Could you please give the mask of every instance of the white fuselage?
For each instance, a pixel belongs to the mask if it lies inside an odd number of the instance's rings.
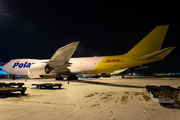
[[[68,67],[71,73],[78,74],[88,74],[92,73],[92,72],[96,67],[105,57],[86,57],[82,58],[71,58],[69,62],[70,63],[72,63],[72,65]],[[48,59],[43,60],[33,59],[14,59],[12,60],[3,66],[3,71],[4,71],[11,74],[22,75],[27,75],[30,68],[32,64],[45,63],[46,63],[50,60]],[[53,75],[57,75],[62,70],[53,70],[48,74]]]
[[[48,62],[48,60],[44,60],[30,59],[14,59],[4,65],[2,68],[3,70],[4,71],[11,74],[23,75],[27,75],[29,69],[32,64],[44,62]]]

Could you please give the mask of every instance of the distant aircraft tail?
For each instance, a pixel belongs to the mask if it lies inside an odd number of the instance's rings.
[[[161,26],[158,26],[155,28],[146,36],[135,46],[126,54],[133,55],[137,54],[140,55],[138,54],[145,55],[146,55],[154,52],[160,50],[165,37],[166,33],[168,29],[169,25],[165,25]]]

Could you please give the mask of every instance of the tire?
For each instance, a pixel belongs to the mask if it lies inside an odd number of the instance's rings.
[[[67,77],[67,80],[78,80],[78,77],[76,76],[71,76]]]
[[[64,80],[64,78],[62,77],[58,77],[60,76],[56,77],[56,80]]]

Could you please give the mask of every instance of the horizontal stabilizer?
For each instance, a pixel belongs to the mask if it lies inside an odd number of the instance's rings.
[[[172,50],[176,48],[176,46],[172,47],[168,47],[164,49],[160,50],[157,51],[146,55],[135,59],[136,60],[146,60],[149,59],[147,60],[154,59],[164,59],[164,57],[168,55]]]
[[[135,70],[139,70],[146,69],[150,66],[142,66],[144,67],[135,68]]]

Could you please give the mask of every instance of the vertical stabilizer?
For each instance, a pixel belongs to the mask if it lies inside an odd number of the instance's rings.
[[[169,26],[170,25],[165,25],[161,26],[158,26],[155,28],[146,36],[135,46],[126,54],[140,54],[144,55],[160,50],[166,34],[167,30]]]

